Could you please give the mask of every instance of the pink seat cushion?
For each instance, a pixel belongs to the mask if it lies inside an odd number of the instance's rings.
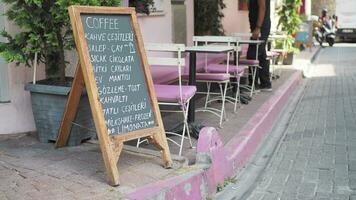
[[[180,96],[180,92],[179,85],[165,85],[155,84],[154,87],[156,92],[157,100],[160,102],[179,103],[184,104],[182,103],[186,103],[189,99],[195,95],[196,91],[196,86],[182,86],[182,98],[183,102],[181,102]]]
[[[215,73],[225,73],[226,71],[226,64],[209,64],[207,67],[208,72]],[[244,71],[245,68],[243,67],[238,66],[234,65],[229,65],[229,73],[232,74],[237,74],[242,75]]]
[[[199,81],[226,81],[230,79],[230,75],[225,73],[197,73],[196,76],[196,80]],[[182,77],[182,78],[187,80],[189,77],[189,75],[188,74],[184,74]]]
[[[153,65],[151,66],[150,67],[151,73],[154,84],[165,84],[172,81],[176,80],[179,76],[178,71],[178,67],[176,66],[169,66],[157,65]]]
[[[259,61],[257,60],[245,59],[243,60],[239,60],[239,65],[245,65],[250,66],[255,65],[259,65]]]
[[[207,54],[207,62],[208,64],[213,63],[217,63],[221,62],[226,59],[226,54],[213,54],[207,53],[209,54],[201,53],[197,53],[196,62],[196,72],[204,72],[205,70],[206,61],[205,59]],[[184,73],[189,73],[189,55],[190,55],[189,53],[186,57],[186,65],[184,69]]]

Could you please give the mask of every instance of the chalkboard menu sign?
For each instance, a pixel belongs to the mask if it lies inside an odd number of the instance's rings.
[[[103,110],[108,131],[111,135],[130,132],[140,129],[148,128],[154,126],[154,118],[148,93],[147,86],[143,74],[141,59],[138,54],[136,43],[130,20],[130,16],[125,15],[89,14],[81,14],[81,20],[83,24],[85,36],[98,90],[100,100]]]
[[[114,186],[119,185],[119,177],[117,163],[125,141],[146,137],[162,152],[163,165],[168,168],[172,165],[169,149],[154,89],[145,51],[134,8],[104,7],[72,6],[68,8],[79,58],[79,61],[69,96],[56,143],[56,147],[65,146],[68,140],[72,123],[75,117],[82,92],[85,88],[87,92],[99,142],[108,177],[109,183]]]

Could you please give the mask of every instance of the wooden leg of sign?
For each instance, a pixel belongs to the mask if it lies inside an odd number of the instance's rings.
[[[84,82],[83,75],[81,68],[80,63],[78,63],[77,66],[72,86],[67,102],[66,108],[64,113],[59,132],[57,140],[55,145],[57,148],[62,147],[66,145],[70,134],[71,127],[76,115],[80,100],[82,92],[85,86]]]
[[[108,133],[106,132],[102,132],[104,133],[103,135],[99,129],[98,133],[98,137],[101,151],[105,166],[107,175],[107,179],[110,185],[113,186],[117,186],[120,184],[118,168],[117,167],[117,163],[123,147],[123,143],[114,142],[114,141],[110,139],[110,136],[104,134]],[[103,128],[98,128],[101,129]]]
[[[153,144],[160,150],[161,150],[162,158],[164,162],[164,167],[167,168],[171,168],[173,163],[171,158],[169,149],[165,133],[164,132],[162,133],[157,133],[152,136],[148,137],[149,141]]]
[[[114,140],[114,139],[112,140],[113,152],[114,156],[116,160],[116,164],[118,161],[120,156],[124,145],[122,141]]]

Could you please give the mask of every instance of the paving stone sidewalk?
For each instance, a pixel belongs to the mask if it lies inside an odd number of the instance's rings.
[[[263,174],[259,179],[256,187],[247,200],[308,199],[330,199],[351,200],[356,199],[356,55],[356,44],[340,44],[335,47],[323,49],[313,69],[303,96],[287,129],[285,135],[271,159]]]

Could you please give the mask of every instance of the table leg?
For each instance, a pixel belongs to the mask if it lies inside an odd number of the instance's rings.
[[[204,127],[200,124],[195,123],[195,103],[196,97],[194,96],[190,101],[189,106],[188,119],[188,123],[191,137],[198,138],[200,130]],[[196,52],[190,52],[189,66],[189,85],[196,85]],[[169,130],[169,132],[182,132],[183,130],[184,125],[185,124],[181,123],[176,125],[176,126]]]
[[[194,52],[190,52],[189,67],[189,85],[196,85],[196,53]],[[188,123],[196,121],[195,120],[195,101],[196,97],[193,97],[190,101],[188,116]]]

